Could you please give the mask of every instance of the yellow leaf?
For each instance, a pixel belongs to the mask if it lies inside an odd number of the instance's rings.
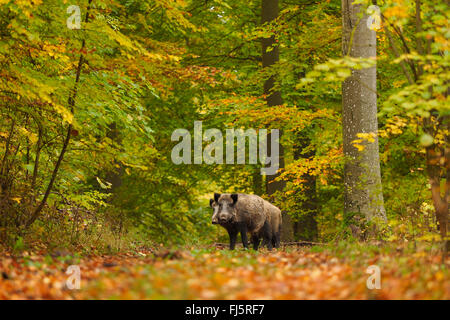
[[[12,200],[17,202],[19,205],[21,202],[21,198],[19,197],[15,197],[11,198]]]
[[[64,121],[69,123],[70,125],[73,121],[73,114],[68,110],[64,107],[60,105],[54,105],[54,109],[62,116]]]

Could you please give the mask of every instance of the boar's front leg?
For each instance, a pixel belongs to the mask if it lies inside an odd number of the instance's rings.
[[[248,249],[247,229],[247,227],[245,223],[241,222],[240,224],[239,222],[239,230],[241,234],[242,243],[244,247],[244,248]]]
[[[234,250],[235,248],[238,232],[234,230],[229,233],[230,241],[230,250]]]
[[[230,244],[230,250],[234,250],[235,248],[238,232],[237,228],[227,228],[228,234],[229,234]]]

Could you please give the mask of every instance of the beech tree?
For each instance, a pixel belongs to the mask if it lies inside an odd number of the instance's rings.
[[[381,180],[379,150],[377,133],[378,129],[377,110],[376,64],[370,67],[352,70],[351,76],[344,81],[342,88],[343,130],[343,143],[345,160],[344,175],[344,185],[345,189],[344,200],[344,209],[347,214],[355,215],[355,219],[362,218],[372,221],[375,217],[386,220],[386,215],[384,207]],[[363,59],[376,59],[376,32],[368,27],[367,21],[368,16],[363,5],[352,3],[352,0],[342,0],[343,26],[343,39],[342,43],[343,55]],[[355,225],[351,230],[355,233],[360,232]]]

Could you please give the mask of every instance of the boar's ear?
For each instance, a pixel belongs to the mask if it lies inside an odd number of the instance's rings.
[[[212,200],[211,198],[209,202],[210,207],[212,207],[212,205],[214,202],[213,198]]]
[[[237,202],[238,198],[238,194],[231,194],[231,197],[233,201],[233,205]]]
[[[217,203],[219,199],[221,195],[222,194],[216,193],[214,193],[214,199]]]

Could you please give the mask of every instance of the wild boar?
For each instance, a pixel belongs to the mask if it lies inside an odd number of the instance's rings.
[[[264,205],[264,200],[260,197],[256,195],[242,194],[224,194],[214,193],[214,200],[210,199],[210,205],[214,210],[212,222],[223,226],[228,232],[230,239],[230,249],[234,250],[238,233],[241,233],[242,242],[244,247],[248,248],[247,232],[250,232],[254,250],[258,249],[260,237],[263,237],[270,250],[272,246],[272,237],[271,226],[267,217]]]

